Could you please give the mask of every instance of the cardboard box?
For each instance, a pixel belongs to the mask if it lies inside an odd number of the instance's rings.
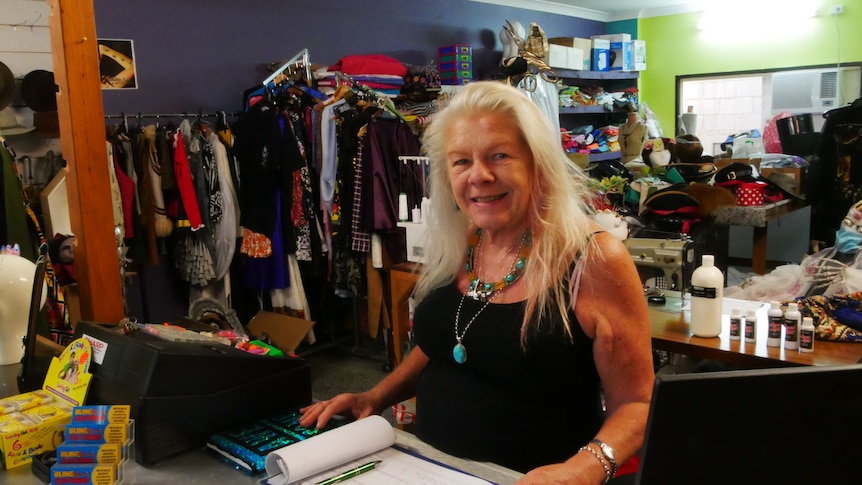
[[[38,424],[28,424],[23,428],[0,433],[0,451],[2,451],[3,464],[7,470],[30,464],[34,455],[53,450],[64,440],[64,430],[72,418],[71,407],[82,405],[86,397],[92,375],[89,370],[93,351],[87,339],[79,338],[70,343],[58,357],[53,357],[41,391],[53,397],[53,401],[62,402],[69,406],[68,412],[59,414]],[[20,394],[7,399],[20,401]]]
[[[582,70],[583,66],[583,55],[580,49],[553,44],[549,44],[549,50],[548,63],[551,67],[562,68],[573,70]]]
[[[405,235],[407,254],[407,261],[424,263],[424,238],[427,225],[423,223],[399,222],[397,225],[405,230]]]
[[[307,335],[308,331],[314,326],[314,321],[304,319],[267,311],[259,311],[248,324],[247,328],[255,337],[259,338],[265,334],[268,336],[272,345],[278,348],[287,354],[292,354]]]
[[[592,38],[591,63],[591,70],[596,71],[608,71],[610,68],[610,41],[598,38]]]
[[[625,71],[629,71],[633,70],[632,50],[632,44],[631,35],[626,33],[619,34],[610,34],[593,36],[593,40],[600,39],[608,41],[610,54],[609,70]]]
[[[761,171],[761,175],[775,183],[792,194],[800,197],[804,195],[806,189],[803,168],[799,167],[782,167],[768,168],[764,167]]]
[[[582,67],[575,68],[581,70],[591,70],[591,60],[592,40],[587,38],[569,37],[555,37],[548,39],[549,43],[573,48],[581,51],[582,57]]]
[[[632,51],[633,69],[631,70],[638,71],[642,71],[646,70],[647,66],[646,61],[646,44],[645,40],[632,40]]]

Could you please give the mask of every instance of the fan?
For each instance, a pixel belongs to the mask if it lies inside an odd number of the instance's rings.
[[[30,330],[31,312],[31,302],[38,297],[37,311],[44,305],[46,292],[43,272],[37,271],[37,265],[25,258],[10,254],[0,254],[0,397],[17,394],[18,390],[16,379],[22,369],[19,365],[25,355],[25,340]],[[43,279],[41,287],[34,284],[39,278]]]

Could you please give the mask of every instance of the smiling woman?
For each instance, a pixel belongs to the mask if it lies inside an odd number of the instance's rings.
[[[590,219],[585,205],[588,192],[585,174],[567,158],[545,114],[521,91],[504,83],[478,81],[460,89],[449,106],[435,116],[422,139],[431,164],[431,211],[427,231],[426,260],[417,287],[413,327],[416,346],[394,372],[368,392],[343,394],[304,409],[301,424],[323,426],[333,414],[349,411],[359,419],[416,396],[416,436],[444,452],[480,461],[491,461],[527,474],[517,483],[604,483],[615,475],[617,467],[636,453],[642,441],[653,378],[647,310],[638,274],[625,246]]]

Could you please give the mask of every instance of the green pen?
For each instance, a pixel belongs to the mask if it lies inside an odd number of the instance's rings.
[[[342,482],[366,472],[374,469],[382,461],[376,460],[365,464],[337,475],[316,483],[316,485],[330,485]]]

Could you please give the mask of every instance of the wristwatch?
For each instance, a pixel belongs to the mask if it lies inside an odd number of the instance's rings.
[[[597,445],[606,459],[610,463],[611,467],[611,477],[615,476],[618,467],[616,462],[613,448],[599,439],[592,439],[590,443]]]

